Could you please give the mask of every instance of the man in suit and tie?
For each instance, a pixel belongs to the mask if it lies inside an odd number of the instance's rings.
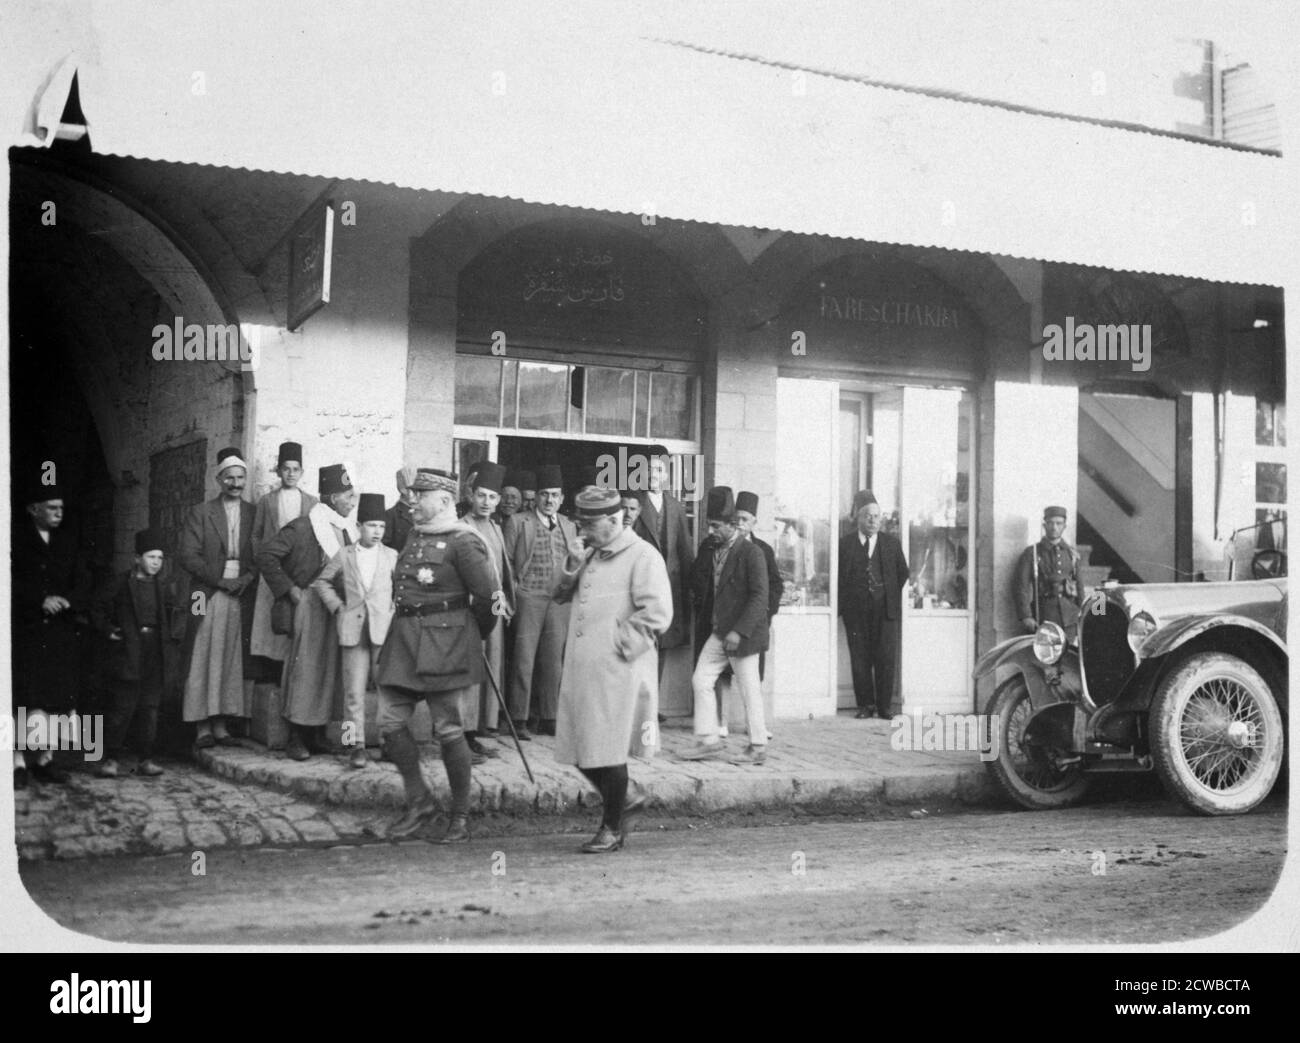
[[[182,704],[182,719],[196,724],[196,749],[237,742],[228,733],[226,718],[245,715],[244,678],[252,628],[255,570],[252,548],[255,508],[242,499],[248,468],[233,447],[219,452],[215,477],[223,490],[218,497],[191,509],[179,542],[178,562],[191,577],[191,611],[184,650],[185,680]],[[201,602],[194,600],[193,593],[203,594]]]
[[[694,730],[696,745],[681,755],[686,760],[726,759],[727,752],[719,734],[719,721],[715,696],[715,684],[728,665],[745,706],[750,744],[733,763],[764,764],[768,739],[758,667],[759,654],[769,646],[767,567],[760,549],[742,536],[735,522],[735,506],[731,489],[722,485],[709,491],[706,514],[710,537],[707,547],[712,560],[704,581],[708,585],[706,602],[710,607],[710,633],[701,650],[692,679],[694,694]]]
[[[342,739],[344,746],[351,746],[350,767],[363,770],[368,764],[365,748],[365,690],[377,667],[377,660],[393,616],[393,573],[399,552],[382,544],[386,525],[383,495],[363,492],[360,497],[357,515],[358,541],[342,547],[311,585],[327,610],[335,616],[343,677],[345,718]],[[341,574],[343,593],[342,599],[335,589],[336,578]]]
[[[687,644],[691,639],[687,589],[695,554],[683,505],[667,489],[669,474],[666,451],[661,447],[654,447],[650,452],[648,489],[641,491],[639,511],[632,530],[652,545],[664,559],[672,588],[674,617],[668,629],[659,636],[659,674],[662,681],[666,650]]]
[[[511,517],[504,535],[506,554],[513,569],[516,597],[513,671],[509,706],[519,739],[530,739],[526,724],[531,715],[537,719],[537,733],[554,735],[562,661],[568,626],[569,604],[555,601],[570,543],[578,537],[574,522],[557,514],[564,495],[561,467],[548,464],[536,470],[537,498],[535,510],[524,510]]]
[[[908,566],[898,539],[881,531],[883,512],[871,491],[860,491],[854,498],[855,530],[841,538],[839,546],[839,613],[843,618],[850,655],[858,719],[890,717],[895,684],[901,617],[901,593],[909,578]]]

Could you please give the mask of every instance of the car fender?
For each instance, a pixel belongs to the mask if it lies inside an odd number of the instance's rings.
[[[1141,646],[1139,653],[1141,659],[1155,659],[1169,654],[1193,639],[1215,628],[1228,627],[1238,627],[1253,631],[1265,637],[1286,656],[1288,647],[1270,628],[1246,616],[1233,614],[1210,616],[1193,616],[1178,620],[1152,634]]]
[[[1001,643],[980,658],[972,675],[977,681],[1003,667],[1018,671],[1023,678],[1029,693],[1031,705],[1037,710],[1057,703],[1082,701],[1082,683],[1077,650],[1067,647],[1059,663],[1047,668],[1035,657],[1033,650],[1033,635],[1023,635]]]

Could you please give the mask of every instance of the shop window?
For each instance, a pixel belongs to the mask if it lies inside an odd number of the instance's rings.
[[[690,440],[693,436],[691,421],[694,415],[693,381],[690,377],[680,374],[658,372],[651,374],[649,424],[652,438]]]
[[[834,401],[835,385],[820,381],[780,378],[777,382],[777,431],[798,432],[800,436],[778,439],[774,518],[777,528],[774,546],[778,568],[784,582],[782,605],[796,608],[830,606],[830,576],[832,547],[835,534],[833,517],[834,470],[839,462],[825,451],[812,451],[812,447],[835,445],[834,425],[839,419]]]
[[[1255,522],[1261,527],[1257,537],[1259,546],[1284,550],[1287,489],[1285,405],[1256,400]]]
[[[568,431],[569,366],[522,362],[519,365],[519,404],[518,427],[525,430]]]
[[[455,395],[455,417],[457,423],[496,427],[500,422],[501,378],[501,368],[499,360],[493,358],[473,357],[459,357],[457,361]]]
[[[633,436],[635,387],[637,374],[633,371],[589,367],[587,379],[587,397],[586,434]]]

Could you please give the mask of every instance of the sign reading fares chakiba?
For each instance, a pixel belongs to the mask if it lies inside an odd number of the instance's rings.
[[[334,210],[330,203],[324,202],[311,207],[298,221],[290,237],[290,255],[288,289],[287,327],[292,332],[328,302],[330,297]]]

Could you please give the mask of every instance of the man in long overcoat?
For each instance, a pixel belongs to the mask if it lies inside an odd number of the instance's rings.
[[[12,706],[17,720],[19,709],[25,709],[29,724],[40,715],[63,715],[75,709],[79,685],[80,643],[73,616],[89,609],[90,575],[78,558],[75,534],[63,529],[64,501],[57,485],[33,485],[24,513],[15,513],[12,546]],[[28,773],[42,782],[67,782],[67,773],[53,763],[52,749],[14,751],[14,788],[26,788]]]
[[[338,634],[330,610],[311,585],[343,547],[356,541],[357,531],[352,517],[356,494],[345,465],[336,464],[321,468],[319,487],[321,500],[306,516],[292,520],[257,555],[257,564],[276,598],[287,599],[293,603],[293,635],[282,678],[284,715],[292,730],[285,753],[294,760],[307,760],[312,752],[330,752],[323,731],[343,703],[342,664]]]
[[[661,556],[624,524],[619,492],[590,486],[579,493],[575,501],[577,519],[583,535],[570,543],[559,596],[572,599],[557,722],[555,762],[576,765],[603,796],[603,813],[600,831],[581,849],[588,854],[619,850],[624,841],[623,816],[644,804],[644,797],[625,808],[628,784],[627,757],[650,757],[658,745],[658,679],[656,641],[671,621],[671,585]]]

